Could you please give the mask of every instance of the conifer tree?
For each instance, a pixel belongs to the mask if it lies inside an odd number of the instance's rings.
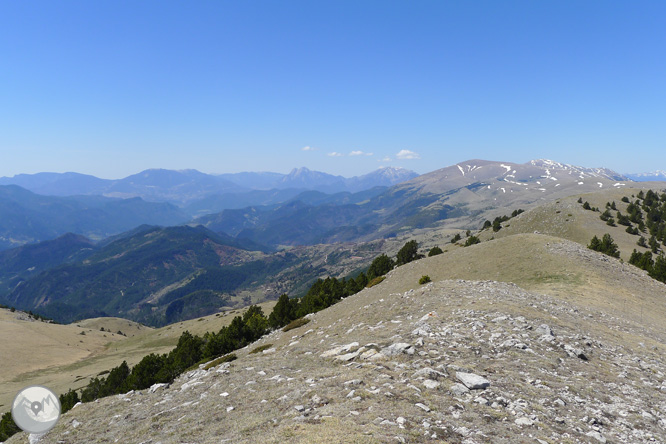
[[[395,266],[395,262],[384,253],[373,260],[368,270],[367,276],[369,281],[377,277],[382,276],[389,272]]]
[[[418,243],[414,240],[410,240],[401,248],[397,254],[396,260],[396,265],[399,266],[406,264],[415,260],[424,257],[418,253]]]

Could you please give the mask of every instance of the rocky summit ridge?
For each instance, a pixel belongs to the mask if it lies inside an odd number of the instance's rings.
[[[323,311],[308,316],[309,323],[288,332],[275,331],[237,353],[237,361],[187,372],[170,385],[155,385],[148,390],[124,394],[80,405],[64,415],[55,429],[40,438],[23,434],[12,437],[7,443],[31,442],[56,443],[131,442],[148,444],[278,442],[328,443],[431,442],[460,443],[640,443],[666,442],[666,363],[664,359],[664,323],[626,317],[616,307],[607,309],[597,300],[588,300],[582,290],[574,298],[561,296],[567,286],[551,287],[535,282],[529,290],[508,282],[450,279],[418,285],[418,276],[436,271],[442,259],[436,256],[407,264],[390,272],[382,283],[356,294]],[[530,248],[536,261],[551,255],[573,264],[585,258],[587,268],[594,266],[610,283],[596,283],[594,295],[623,290],[611,277],[627,282],[638,296],[664,298],[666,287],[634,269],[573,242],[533,235],[540,248]],[[582,289],[593,283],[583,275],[580,282],[570,284]],[[481,244],[468,249],[484,256],[487,246]]]

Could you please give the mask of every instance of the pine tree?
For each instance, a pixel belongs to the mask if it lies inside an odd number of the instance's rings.
[[[399,266],[406,264],[415,260],[423,257],[423,255],[418,254],[418,243],[414,240],[410,240],[401,248],[397,254],[397,260],[396,265]]]
[[[617,246],[610,235],[610,234],[606,233],[603,237],[601,243],[601,252],[610,256],[619,258],[620,254],[619,250]]]
[[[666,257],[663,255],[659,255],[655,261],[651,271],[650,276],[657,280],[661,281],[666,283]]]
[[[365,288],[368,283],[369,279],[365,273],[361,272],[355,279],[357,286],[361,289]]]
[[[600,251],[601,246],[601,242],[595,234],[589,243],[588,248],[593,250],[596,251]]]
[[[271,327],[276,329],[284,326],[296,318],[296,310],[298,302],[299,301],[290,299],[287,294],[281,295],[269,316],[268,320]]]
[[[379,276],[383,276],[395,267],[395,262],[384,253],[373,260],[368,270],[367,276],[369,281]]]

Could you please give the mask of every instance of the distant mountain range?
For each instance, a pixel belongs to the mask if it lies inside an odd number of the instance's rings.
[[[190,221],[187,226],[166,227],[138,226],[148,219],[161,219],[160,225],[175,225],[187,222],[182,211],[171,204],[146,202],[139,198],[124,200],[98,196],[58,197],[38,195],[14,185],[0,187],[0,229],[4,230],[4,242],[15,242],[19,235],[35,240],[56,238],[65,229],[77,234],[116,235],[94,244],[76,234],[0,253],[0,300],[63,321],[103,315],[121,316],[156,326],[213,312],[223,306],[235,307],[244,296],[276,297],[284,290],[290,291],[330,272],[344,259],[346,273],[366,267],[375,251],[354,245],[400,236],[408,236],[416,230],[435,227],[456,229],[479,228],[485,220],[557,198],[604,189],[621,189],[631,182],[626,177],[606,169],[590,169],[540,159],[523,164],[477,160],[470,160],[425,174],[388,188],[379,186],[364,191],[329,194],[318,191],[303,191],[293,196],[287,190],[255,191],[257,199],[272,192],[282,203],[225,210]],[[307,184],[308,171],[298,170],[293,174]],[[330,252],[331,244],[345,245],[344,252]]]
[[[477,160],[471,160],[422,175],[382,191],[363,200],[350,198],[347,202],[310,202],[296,198],[283,204],[271,207],[257,206],[240,209],[230,209],[200,217],[193,222],[200,223],[216,232],[223,232],[236,237],[250,239],[258,243],[271,246],[292,245],[369,240],[391,236],[413,229],[445,224],[467,226],[484,222],[478,218],[509,208],[525,207],[545,198],[563,196],[578,192],[587,192],[603,188],[621,188],[629,181],[626,177],[607,169],[586,168],[545,160],[536,160],[523,164]]]
[[[187,222],[190,216],[170,203],[146,202],[140,198],[122,199],[97,196],[81,196],[59,197],[39,195],[15,185],[0,186],[0,250],[35,242],[52,239],[69,232],[78,234],[97,240],[129,230],[143,224],[175,225]]]
[[[303,168],[294,169],[289,174],[249,172],[217,175],[205,174],[195,170],[179,170],[150,169],[118,180],[101,179],[93,176],[76,173],[48,173],[26,174],[0,178],[0,185],[16,185],[38,194],[54,196],[101,195],[107,197],[126,198],[139,197],[147,201],[172,203],[181,206],[215,196],[226,196],[227,201],[233,196],[242,202],[244,195],[257,196],[251,191],[288,190],[312,190],[327,193],[350,192],[358,192],[378,186],[391,186],[418,176],[415,172],[400,168],[385,167],[362,176],[346,178]],[[293,191],[292,196],[298,193]],[[252,205],[248,203],[242,206]]]
[[[653,181],[666,181],[666,171],[658,170],[657,171],[645,173],[635,173],[626,175],[631,179],[638,182]]]

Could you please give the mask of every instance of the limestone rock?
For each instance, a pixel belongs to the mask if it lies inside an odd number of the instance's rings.
[[[456,378],[471,390],[485,389],[490,386],[490,381],[483,377],[472,373],[458,372],[456,374]]]

